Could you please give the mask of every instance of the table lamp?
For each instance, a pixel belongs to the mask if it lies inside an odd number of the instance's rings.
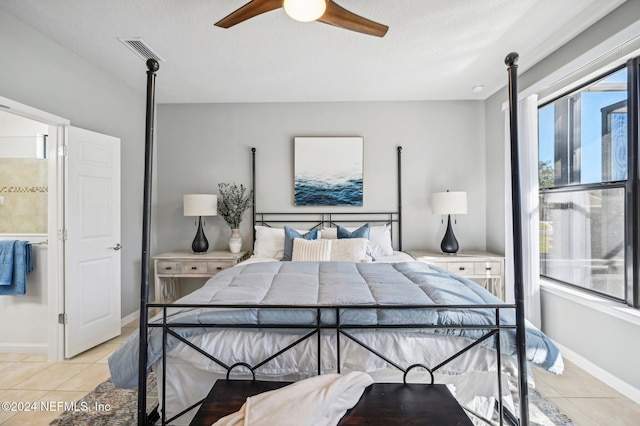
[[[209,245],[203,230],[202,216],[217,216],[217,196],[210,194],[187,194],[183,196],[184,216],[198,216],[198,227],[197,232],[192,244],[192,249],[195,254],[203,254],[207,252]]]
[[[448,219],[447,228],[441,244],[441,249],[443,253],[450,254],[455,254],[459,248],[458,242],[455,237],[451,224],[451,214],[467,214],[467,196],[466,192],[455,191],[451,192],[447,190],[446,192],[434,193],[431,197],[431,206],[433,214],[448,215]]]

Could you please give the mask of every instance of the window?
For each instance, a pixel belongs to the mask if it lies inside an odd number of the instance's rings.
[[[630,84],[629,79],[638,79],[637,58],[628,62],[627,66],[615,70],[538,108],[539,138],[540,234],[540,268],[542,276],[637,306],[637,261],[640,251],[637,244],[633,244],[640,220],[637,213],[638,186],[636,182],[637,167],[633,164],[638,157],[637,140],[630,144],[630,135],[637,135],[638,120],[629,122],[628,117],[637,117],[628,111],[638,107],[628,99],[637,99],[637,84]]]

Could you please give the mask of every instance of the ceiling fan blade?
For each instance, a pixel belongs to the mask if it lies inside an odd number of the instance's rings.
[[[327,7],[325,13],[317,21],[345,29],[379,37],[384,37],[388,29],[388,26],[372,21],[347,10],[337,4],[332,0],[327,0]]]
[[[223,28],[229,28],[244,21],[259,15],[281,7],[283,6],[283,0],[251,0],[251,1],[219,21],[214,25]]]

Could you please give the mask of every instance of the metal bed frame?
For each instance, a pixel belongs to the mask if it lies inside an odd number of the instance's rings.
[[[153,143],[153,125],[155,113],[155,77],[160,65],[153,59],[147,60],[147,90],[145,144],[145,164],[141,270],[138,391],[137,425],[153,424],[157,419],[157,413],[146,414],[148,329],[162,327],[163,349],[162,364],[166,366],[165,346],[168,334],[178,339],[225,368],[228,374],[238,366],[248,368],[255,377],[255,370],[302,341],[317,335],[319,348],[321,331],[326,329],[335,331],[338,337],[337,357],[339,369],[340,345],[340,335],[351,339],[391,365],[404,372],[404,381],[412,369],[420,367],[425,369],[431,374],[444,365],[494,335],[496,348],[500,354],[500,330],[507,328],[515,329],[516,335],[520,419],[513,418],[503,406],[500,375],[502,368],[497,356],[499,393],[498,410],[500,425],[505,417],[510,421],[525,426],[529,425],[528,410],[527,370],[524,309],[524,295],[522,279],[522,254],[518,249],[522,244],[518,154],[517,107],[517,53],[511,53],[504,59],[508,69],[511,130],[511,153],[513,218],[515,290],[516,303],[512,305],[505,304],[493,305],[412,305],[383,306],[379,305],[358,306],[342,305],[327,306],[321,305],[279,305],[275,306],[255,305],[173,305],[148,303],[149,287],[151,204]],[[368,328],[382,329],[387,328],[459,328],[488,329],[487,333],[481,338],[440,364],[430,367],[419,363],[404,368],[357,339],[346,330]],[[254,366],[244,363],[239,363],[229,366],[182,338],[172,329],[189,327],[236,328],[304,328],[312,330],[303,337]],[[340,311],[356,309],[444,309],[495,309],[495,321],[494,325],[438,326],[427,324],[359,326],[340,324]],[[210,308],[313,309],[317,311],[315,324],[290,325],[220,324],[167,323],[167,309],[171,307]],[[398,225],[398,247],[402,248],[401,235],[401,196],[400,185],[401,147],[398,147],[398,209],[396,221],[390,215],[390,222]],[[500,309],[515,309],[516,324],[500,324]],[[320,310],[336,309],[336,324],[322,324]],[[149,309],[161,309],[163,313],[162,324],[148,322]],[[259,215],[263,224],[270,222],[263,219],[269,213],[257,213],[255,209],[255,191],[253,192],[254,223]],[[252,177],[255,189],[255,147],[252,151],[253,162]],[[170,421],[192,409],[195,404],[167,421]],[[325,221],[331,225],[334,221],[331,215]],[[161,418],[163,425],[167,422],[163,411]],[[163,373],[162,387],[167,384]],[[323,215],[319,223],[325,223]],[[318,374],[321,365],[318,358]]]
[[[226,378],[229,379],[232,371],[237,368],[244,368],[251,373],[252,380],[256,380],[256,371],[274,359],[307,340],[316,337],[317,351],[316,357],[318,375],[322,374],[322,348],[321,336],[323,332],[336,334],[337,347],[335,348],[337,373],[341,372],[342,347],[340,336],[350,340],[403,373],[403,382],[407,384],[407,377],[412,370],[419,368],[426,370],[430,376],[430,384],[434,383],[434,373],[467,352],[493,337],[496,351],[500,353],[500,335],[504,330],[515,329],[516,324],[500,324],[500,313],[505,310],[516,309],[514,304],[463,305],[292,305],[184,304],[154,304],[148,304],[148,309],[162,309],[162,322],[148,324],[149,329],[158,328],[162,329],[163,348],[161,360],[163,372],[167,371],[166,366],[166,343],[169,336],[178,340],[226,370]],[[423,363],[417,363],[406,366],[401,365],[375,348],[367,344],[349,331],[356,330],[386,330],[398,330],[438,329],[459,330],[486,330],[485,334],[476,340],[469,340],[465,347],[437,364],[429,366]],[[275,330],[279,329],[298,330],[303,333],[299,338],[253,365],[246,362],[227,363],[195,345],[186,338],[180,335],[178,329],[196,328],[258,330]],[[493,310],[494,323],[490,324],[478,324],[451,326],[428,324],[413,324],[365,325],[343,324],[340,319],[347,311],[368,309],[417,310],[450,309],[481,310]],[[168,308],[205,309],[239,309],[282,310],[282,309],[315,311],[315,318],[312,324],[226,324],[182,322],[178,320],[168,323]],[[513,416],[504,406],[502,395],[502,368],[501,357],[498,355],[496,372],[499,396],[496,408],[501,426],[505,420],[513,424]],[[161,425],[169,424],[204,402],[205,397],[167,419],[163,409],[160,415]],[[166,406],[166,372],[159,384],[162,388],[162,407]],[[335,315],[335,323],[325,324],[322,319],[327,311],[333,311]],[[494,424],[489,420],[467,408],[462,407],[487,424]]]

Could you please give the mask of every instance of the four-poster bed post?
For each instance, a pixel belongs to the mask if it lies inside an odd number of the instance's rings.
[[[517,61],[519,57],[518,53],[512,52],[506,56],[505,63],[508,67],[509,87],[510,144],[511,176],[512,200],[513,231],[514,279],[514,288],[516,307],[516,338],[518,362],[520,410],[520,425],[525,426],[529,425],[528,406],[528,394],[527,371],[525,326],[524,303],[523,269],[522,252],[522,222],[519,162],[518,139],[518,118],[517,105],[518,101],[517,82]]]
[[[252,160],[252,188],[251,186],[252,192],[252,243],[256,241],[256,219],[255,221],[256,215],[256,170],[255,166],[256,160],[256,148],[252,146],[251,150]]]
[[[398,223],[398,247],[402,250],[402,195],[402,164],[401,160],[402,146],[397,146],[397,187],[398,215],[400,219]]]
[[[150,241],[151,213],[152,177],[153,147],[153,132],[155,99],[155,77],[160,65],[153,59],[149,59],[146,63],[148,68],[147,75],[146,127],[145,132],[145,163],[144,186],[143,217],[142,245],[141,268],[140,304],[139,353],[137,422],[138,426],[147,425],[146,401],[147,349],[147,330],[148,314],[147,307],[149,295]]]

